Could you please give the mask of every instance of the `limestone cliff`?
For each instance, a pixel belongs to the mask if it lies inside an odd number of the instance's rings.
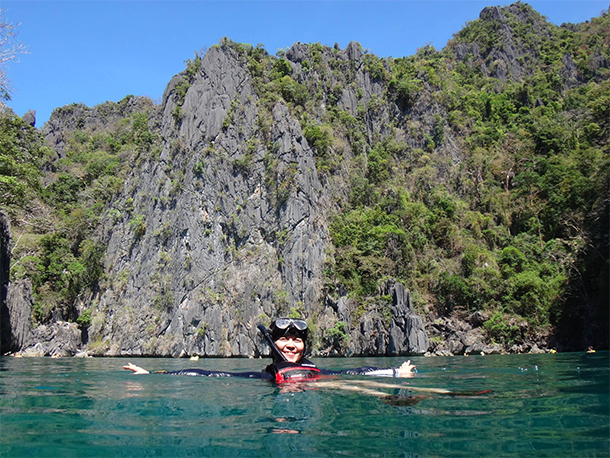
[[[40,302],[33,305],[36,328],[25,341],[29,354],[71,354],[85,347],[96,355],[165,355],[256,356],[269,352],[255,326],[279,315],[304,316],[312,326],[312,349],[316,354],[397,355],[433,351],[439,354],[528,350],[552,345],[552,321],[579,309],[557,300],[565,291],[577,297],[581,282],[576,275],[587,262],[586,242],[608,232],[578,226],[604,220],[602,207],[590,197],[605,194],[600,184],[604,168],[574,170],[565,176],[582,178],[578,185],[566,186],[552,181],[580,160],[575,156],[603,157],[607,119],[605,101],[608,54],[603,41],[586,38],[603,32],[607,18],[590,24],[554,26],[526,5],[519,3],[502,8],[487,8],[440,52],[427,45],[411,57],[382,59],[351,42],[346,48],[298,43],[272,57],[264,48],[225,40],[187,61],[185,70],[171,79],[159,104],[136,96],[92,107],[73,105],[55,110],[42,131],[54,154],[41,147],[42,188],[37,209],[47,225],[31,224],[24,264],[11,273],[27,291],[28,277]],[[580,228],[572,232],[563,222],[570,220]],[[545,192],[527,186],[535,181]]]
[[[116,201],[103,230],[108,245],[105,261],[109,281],[98,299],[92,318],[90,348],[103,354],[206,355],[256,355],[268,353],[255,327],[275,316],[302,313],[320,328],[335,326],[338,319],[333,311],[324,307],[323,276],[325,253],[329,246],[328,223],[333,207],[333,193],[316,169],[316,153],[305,138],[300,124],[284,100],[279,100],[268,109],[261,107],[246,55],[229,42],[210,49],[197,64],[197,71],[178,75],[167,86],[157,118],[150,123],[157,124],[161,136],[159,157],[144,158],[125,183],[125,193]],[[380,345],[366,346],[366,353],[395,354],[426,351],[426,342],[404,343],[405,324],[383,325],[373,319]],[[298,78],[316,78],[299,73],[301,53],[307,52],[308,46],[297,45],[286,55]],[[354,78],[362,83],[366,98],[382,91],[362,69],[354,71]],[[354,44],[338,55],[346,63],[363,58],[358,45]],[[355,111],[354,94],[345,90],[340,101],[346,109]],[[385,123],[371,120],[371,134],[378,132]],[[391,329],[401,328],[401,339],[392,340]],[[353,349],[354,353],[364,352],[361,343]]]
[[[0,211],[0,354],[3,354],[11,349],[11,342],[10,315],[6,301],[7,297],[7,291],[9,282],[10,262],[10,224],[6,215]]]
[[[0,354],[18,350],[24,346],[30,336],[31,328],[31,317],[33,298],[30,280],[26,280],[9,283],[9,276],[11,256],[9,251],[11,237],[10,230],[10,224],[5,214],[0,210]]]

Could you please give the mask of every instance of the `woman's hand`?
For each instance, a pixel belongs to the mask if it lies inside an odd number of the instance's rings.
[[[131,363],[126,364],[128,365],[123,366],[123,369],[130,370],[134,372],[134,375],[143,374],[147,374],[151,373],[149,371],[142,368]]]
[[[399,377],[408,378],[413,377],[416,370],[416,366],[412,365],[410,360],[408,360],[408,361],[404,363],[399,367],[397,368],[398,376]]]

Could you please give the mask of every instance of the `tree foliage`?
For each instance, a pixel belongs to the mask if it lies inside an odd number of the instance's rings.
[[[493,339],[513,343],[519,336],[509,318],[528,321],[532,330],[554,328],[561,335],[585,340],[584,332],[596,333],[602,346],[607,341],[608,299],[608,185],[610,178],[607,63],[610,56],[607,28],[610,20],[608,13],[576,27],[555,27],[521,4],[516,14],[514,8],[504,10],[513,46],[529,53],[520,63],[520,74],[501,81],[481,70],[482,62],[467,54],[457,57],[453,50],[476,44],[478,56],[495,55],[506,37],[495,21],[477,20],[467,26],[442,53],[426,48],[414,56],[393,60],[387,95],[405,113],[409,114],[418,100],[432,96],[443,104],[446,122],[440,113],[430,131],[427,150],[418,150],[406,143],[400,144],[390,138],[371,146],[364,167],[352,169],[351,197],[330,228],[335,250],[328,276],[330,288],[342,285],[359,298],[374,295],[378,283],[388,276],[400,279],[439,313],[487,311],[493,314],[486,328]],[[440,151],[447,133],[463,137],[460,161],[448,166]],[[578,83],[563,74],[569,53],[580,70]],[[542,31],[537,37],[518,17],[523,14]]]
[[[121,190],[124,176],[133,161],[150,150],[156,138],[148,129],[148,115],[144,112],[135,113],[102,130],[76,129],[68,138],[65,158],[59,160],[49,147],[45,146],[40,132],[25,123],[12,113],[6,112],[0,115],[0,191],[2,195],[2,208],[10,215],[14,240],[12,250],[11,279],[29,278],[32,282],[36,300],[33,319],[43,322],[53,318],[74,320],[78,318],[75,305],[78,298],[97,289],[103,276],[102,260],[106,249],[95,239],[94,232],[107,210],[108,203]],[[116,109],[127,102],[121,101],[116,104]]]
[[[385,60],[366,52],[358,62],[320,44],[299,45],[299,58],[292,62],[283,51],[272,57],[262,47],[222,40],[219,46],[237,55],[249,71],[257,97],[256,127],[245,156],[232,164],[245,180],[254,175],[257,145],[263,145],[264,182],[279,209],[292,194],[296,166],[280,173],[272,113],[277,104],[284,104],[301,126],[303,143],[311,148],[319,176],[333,199],[326,287],[329,295],[345,291],[361,306],[383,300],[379,285],[391,276],[409,287],[420,311],[442,314],[482,312],[489,318],[483,327],[491,339],[507,343],[518,342],[526,327],[532,332],[554,332],[572,340],[574,348],[596,335],[602,345],[607,344],[608,292],[610,82],[610,17],[607,12],[583,24],[554,27],[525,4],[517,3],[469,23],[441,52],[427,45],[412,56]],[[14,225],[24,236],[14,248],[13,278],[31,277],[35,284],[38,319],[59,315],[75,319],[73,303],[85,291],[93,289],[103,274],[101,266],[103,251],[92,235],[113,196],[121,189],[123,174],[154,147],[158,139],[144,112],[126,117],[104,131],[75,130],[67,143],[66,157],[49,164],[50,153],[35,131],[11,115],[0,117],[0,194],[13,221],[30,218],[29,225]],[[199,55],[188,63],[175,95],[180,103],[201,69]],[[123,220],[137,237],[146,233],[145,215],[133,214],[133,200],[125,202]],[[171,306],[172,291],[163,283],[156,301],[160,309]],[[328,336],[339,339],[346,333],[343,323]],[[205,172],[205,163],[195,165],[198,175]],[[50,169],[41,185],[42,168]]]

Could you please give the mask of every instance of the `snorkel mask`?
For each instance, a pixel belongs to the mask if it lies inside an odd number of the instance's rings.
[[[274,321],[270,327],[271,338],[275,341],[282,337],[292,335],[300,338],[305,342],[308,336],[308,327],[306,321],[300,319],[280,318]]]
[[[268,330],[262,325],[258,325],[258,328],[266,339],[271,349],[271,355],[275,363],[276,362],[285,361],[285,356],[276,348],[275,341],[282,337],[291,335],[301,338],[305,345],[303,354],[307,353],[307,346],[308,328],[307,324],[303,319],[279,318],[272,323]]]

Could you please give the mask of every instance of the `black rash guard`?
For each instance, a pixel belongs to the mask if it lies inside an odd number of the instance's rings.
[[[230,372],[212,371],[200,369],[189,369],[174,371],[151,371],[150,373],[159,374],[215,377],[231,377],[250,378],[273,379],[279,382],[294,379],[307,379],[318,378],[322,376],[343,375],[364,375],[386,377],[398,377],[398,370],[395,368],[379,368],[370,366],[343,370],[330,370],[318,369],[312,362],[303,357],[300,362],[296,363],[282,362],[270,364],[262,372]]]

